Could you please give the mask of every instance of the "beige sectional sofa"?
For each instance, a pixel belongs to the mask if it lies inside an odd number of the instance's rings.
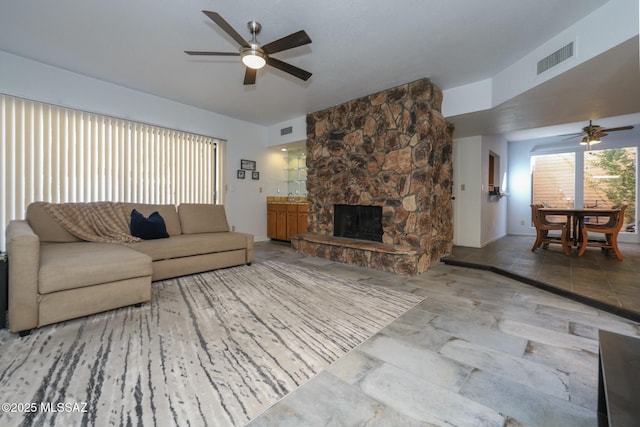
[[[149,204],[118,204],[124,215],[129,215],[134,208],[146,217],[157,211],[164,221],[169,237],[125,243],[105,243],[82,240],[62,226],[41,203],[32,203],[27,210],[27,220],[12,220],[7,227],[7,253],[9,261],[9,327],[12,332],[28,333],[32,328],[125,306],[143,303],[151,299],[151,282],[174,277],[253,262],[253,235],[230,231],[223,206],[202,204],[161,205]]]

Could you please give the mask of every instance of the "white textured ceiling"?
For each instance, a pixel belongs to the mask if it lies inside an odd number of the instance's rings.
[[[0,7],[0,50],[232,117],[264,125],[271,125],[403,83],[427,77],[444,90],[491,77],[555,35],[604,4],[607,0],[448,0],[328,0],[324,1],[294,0],[253,1],[249,0],[134,0],[89,1],[85,0],[28,0],[24,1],[4,1]],[[310,81],[304,82],[271,67],[258,71],[256,86],[243,86],[244,71],[238,57],[189,57],[183,50],[238,51],[235,42],[204,15],[201,10],[217,11],[242,35],[249,39],[246,23],[255,19],[263,25],[259,40],[263,44],[302,29],[309,34],[312,44],[273,55],[313,73]],[[460,117],[460,126],[468,132],[481,131],[491,133],[515,130],[508,122],[518,104],[528,104],[524,98],[505,107],[509,114],[484,118]],[[545,118],[531,120],[531,126],[544,125]],[[519,119],[533,116],[530,111],[523,109]],[[603,107],[603,117],[610,115]]]

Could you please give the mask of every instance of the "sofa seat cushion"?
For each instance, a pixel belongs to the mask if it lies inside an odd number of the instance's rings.
[[[247,248],[247,235],[243,233],[231,232],[217,232],[215,233],[185,234],[164,239],[153,240],[130,243],[127,246],[143,253],[151,257],[154,261],[168,259],[235,250]]]
[[[152,275],[152,262],[148,256],[119,244],[88,242],[75,242],[71,243],[43,243],[40,248],[39,293],[43,294],[122,280],[127,279]]]

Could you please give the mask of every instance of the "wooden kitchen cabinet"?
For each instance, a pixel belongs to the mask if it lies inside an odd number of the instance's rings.
[[[277,213],[275,209],[275,204],[267,204],[267,237],[275,239],[277,234]]]
[[[276,239],[283,240],[288,240],[287,227],[287,218],[286,205],[276,206]]]
[[[267,237],[279,240],[290,241],[290,236],[300,233],[306,232],[307,226],[307,218],[308,208],[306,204],[302,203],[267,203]]]
[[[298,205],[294,204],[287,204],[287,235],[286,240],[291,240],[291,235],[295,235],[298,231],[297,223],[298,209]]]
[[[286,209],[287,205],[282,203],[267,203],[267,237],[280,240],[287,240],[287,213]]]

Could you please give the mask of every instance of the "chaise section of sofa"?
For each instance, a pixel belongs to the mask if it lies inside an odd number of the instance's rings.
[[[207,204],[182,204],[177,208],[173,205],[121,203],[113,211],[122,212],[120,220],[130,221],[131,211],[135,209],[146,217],[157,211],[162,217],[169,237],[125,243],[101,243],[82,240],[65,228],[44,208],[45,204],[37,202],[28,206],[26,220],[12,220],[7,228],[7,251],[9,259],[9,327],[14,332],[22,332],[49,324],[116,308],[145,302],[151,299],[151,280],[158,280],[253,262],[253,235],[230,231],[223,206]]]
[[[126,306],[145,302],[151,300],[151,288],[152,266],[150,257],[134,250],[112,243],[77,242],[72,244],[68,243],[42,243],[40,250],[40,267],[38,277],[39,307],[38,312],[39,326]]]
[[[7,252],[10,260],[9,279],[9,325],[12,332],[20,332],[57,322],[129,305],[142,303],[151,300],[152,261],[150,257],[134,250],[115,244],[78,241],[74,242],[42,242],[26,220],[10,221],[7,231]]]

